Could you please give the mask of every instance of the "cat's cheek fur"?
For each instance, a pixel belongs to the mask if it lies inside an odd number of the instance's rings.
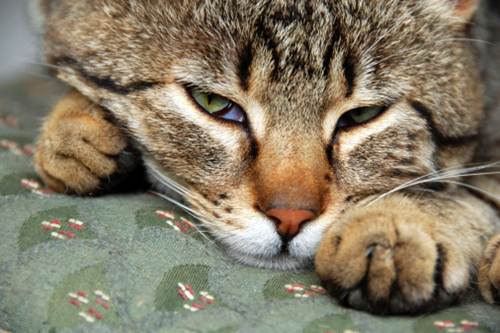
[[[288,250],[291,255],[298,258],[302,258],[312,260],[316,252],[319,245],[325,234],[326,229],[338,219],[338,214],[332,213],[324,213],[321,217],[312,222],[304,226],[300,233],[290,242]]]
[[[244,221],[238,222],[243,226],[239,228],[233,228],[229,226],[220,225],[219,229],[222,236],[220,241],[230,249],[242,254],[255,257],[267,258],[275,256],[280,253],[282,243],[274,225],[270,220],[250,212],[246,212]]]

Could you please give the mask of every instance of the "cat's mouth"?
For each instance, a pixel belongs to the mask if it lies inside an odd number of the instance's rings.
[[[254,234],[251,225],[244,234],[245,236],[234,234],[232,240],[222,242],[225,246],[228,256],[232,257],[239,262],[246,265],[270,269],[287,270],[304,270],[312,268],[314,255],[324,232],[325,226],[320,224],[310,226],[288,242],[283,241],[276,231],[269,228],[266,233],[261,232],[260,237]]]
[[[316,251],[322,239],[326,229],[334,219],[330,217],[325,216],[310,223],[300,230],[295,237],[288,239],[281,235],[273,222],[267,218],[261,215],[248,212],[247,216],[251,216],[251,219],[243,220],[241,228],[226,231],[225,237],[217,237],[217,233],[214,232],[215,237],[226,250],[227,255],[233,258],[239,262],[246,265],[270,269],[287,270],[302,270],[311,268]]]

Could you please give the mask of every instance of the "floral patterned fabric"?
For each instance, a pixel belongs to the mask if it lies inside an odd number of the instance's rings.
[[[0,87],[0,247],[0,332],[189,332],[322,332],[381,332],[500,332],[500,308],[487,305],[476,295],[471,295],[459,305],[435,314],[416,317],[379,317],[343,308],[327,295],[313,272],[292,273],[253,268],[240,265],[230,260],[216,244],[199,233],[190,216],[149,193],[112,195],[95,198],[81,198],[54,194],[39,181],[32,167],[33,141],[43,116],[65,89],[50,79],[31,79]]]

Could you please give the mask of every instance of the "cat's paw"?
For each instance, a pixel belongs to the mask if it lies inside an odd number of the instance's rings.
[[[500,305],[500,233],[490,241],[485,251],[479,270],[479,285],[482,296],[488,303]]]
[[[334,224],[328,231],[323,239],[315,258],[316,268],[318,274],[329,290],[343,305],[370,312],[385,314],[417,313],[432,311],[450,304],[469,286],[469,266],[463,254],[453,241],[442,236],[433,228],[438,222],[435,217],[426,214],[413,207],[404,205],[400,206],[396,201],[390,204],[381,204],[355,209],[346,215],[343,223]]]
[[[119,158],[127,145],[127,141],[121,130],[106,120],[102,109],[74,91],[67,96],[58,104],[45,122],[37,144],[34,161],[37,171],[44,181],[53,189],[60,192],[67,192],[81,194],[91,194],[99,191],[112,175],[117,172],[120,166]]]

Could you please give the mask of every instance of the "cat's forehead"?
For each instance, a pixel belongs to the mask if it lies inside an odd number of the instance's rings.
[[[322,89],[333,76],[346,74],[341,72],[348,70],[353,75],[356,70],[363,70],[362,62],[372,62],[376,57],[380,59],[397,52],[414,42],[415,36],[428,34],[423,16],[405,1],[368,1],[362,2],[355,0],[334,1],[282,0],[280,1],[212,1],[208,2],[192,1],[190,10],[184,11],[175,24],[183,27],[183,37],[177,47],[185,49],[184,57],[193,60],[212,72],[215,82],[225,75],[228,69],[235,69],[245,76],[252,74],[261,86],[261,91],[273,93],[273,89],[293,91],[294,87],[304,95],[308,90],[317,91]],[[251,71],[252,62],[257,64],[259,71]],[[383,73],[378,73],[374,77],[384,81]],[[384,63],[385,69],[392,64],[387,61]],[[353,68],[352,64],[359,64],[359,68]],[[411,53],[407,53],[405,57],[411,57]],[[281,88],[280,83],[286,86]]]
[[[433,42],[447,27],[439,14],[423,5],[431,0],[414,1],[378,0],[369,1],[349,0],[250,0],[235,1],[219,0],[176,0],[167,2],[156,0],[139,1],[89,0],[78,2],[67,0],[62,2],[45,37],[50,41],[47,54],[56,65],[61,65],[60,60],[69,58],[95,77],[109,77],[123,87],[138,81],[161,82],[174,78],[178,82],[199,87],[232,98],[236,95],[234,87],[238,85],[244,90],[252,88],[261,99],[274,108],[280,105],[293,105],[299,109],[325,102],[325,92],[342,92],[347,95],[362,86],[377,90],[379,96],[387,96],[423,76],[433,76],[436,57],[446,59],[450,51]],[[69,28],[61,30],[61,24]]]
[[[250,44],[254,47],[260,46],[268,50],[278,66],[277,71],[289,64],[310,73],[324,71],[332,55],[342,51],[361,52],[366,46],[372,46],[374,50],[381,45],[391,43],[393,48],[397,48],[397,42],[403,40],[408,34],[425,33],[426,25],[423,17],[416,18],[420,13],[403,1],[366,1],[350,0],[336,1],[326,0],[234,1],[217,0],[213,1],[190,1],[191,5],[181,10],[174,6],[165,8],[173,17],[173,22],[168,22],[175,26],[177,32],[191,38],[182,40],[189,45],[187,49],[203,49],[212,50],[215,46],[229,53]],[[375,42],[382,38],[382,43]],[[396,30],[404,25],[404,29]]]
[[[358,53],[357,56],[394,51],[410,42],[414,44],[426,44],[426,37],[431,37],[445,22],[436,22],[436,17],[431,15],[431,11],[424,12],[422,6],[411,5],[414,1],[369,1],[347,0],[338,1],[324,0],[310,1],[282,0],[280,1],[240,1],[236,2],[219,1],[199,2],[177,22],[190,37],[196,39],[198,34],[205,43],[196,44],[186,40],[192,46],[201,48],[208,47],[207,43],[212,43],[230,53],[233,48],[245,47],[249,42],[267,49],[281,68],[290,64],[300,70],[318,72],[324,69],[332,55],[341,52]]]
[[[51,47],[48,53],[54,60],[71,58],[96,77],[111,77],[118,85],[126,86],[138,81],[164,82],[167,76],[187,85],[194,85],[238,101],[236,86],[244,90],[251,89],[261,102],[278,117],[290,111],[317,109],[332,99],[331,93],[348,95],[362,87],[376,88],[379,96],[388,96],[407,85],[408,80],[418,81],[418,75],[432,75],[432,64],[421,65],[429,55],[447,51],[437,49],[430,41],[437,36],[441,25],[440,19],[422,4],[413,0],[402,1],[398,0],[244,0],[238,1],[216,0],[130,1],[108,0],[88,0],[77,2],[66,0],[62,4],[47,36]],[[69,28],[64,30],[58,29],[61,24]]]

